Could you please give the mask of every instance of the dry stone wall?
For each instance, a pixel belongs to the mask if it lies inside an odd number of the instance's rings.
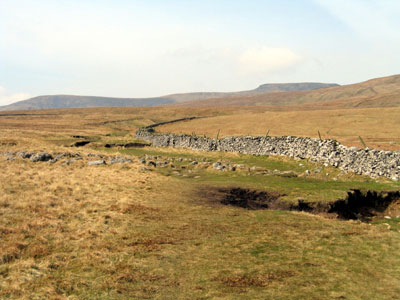
[[[165,147],[186,148],[203,151],[211,151],[234,152],[246,154],[261,155],[277,155],[300,159],[308,159],[315,162],[320,162],[327,166],[331,166],[336,167],[342,170],[372,177],[384,176],[396,181],[400,178],[400,152],[396,152],[367,149],[361,149],[354,147],[349,147],[342,145],[336,141],[331,139],[323,140],[308,138],[286,136],[288,137],[240,137],[236,136],[219,139],[208,138],[186,135],[178,135],[169,133],[163,134],[154,132],[154,125],[150,128],[141,128],[136,133],[137,138],[150,142],[156,147]]]

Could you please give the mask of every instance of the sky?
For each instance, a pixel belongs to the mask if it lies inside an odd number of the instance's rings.
[[[374,78],[400,73],[400,1],[394,0],[171,0],[0,0],[0,106],[39,95],[66,94],[118,97],[151,97],[175,93],[205,91],[236,91],[252,89],[264,83],[312,81],[345,84],[355,83]]]

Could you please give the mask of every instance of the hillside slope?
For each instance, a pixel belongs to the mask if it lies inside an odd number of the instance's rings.
[[[400,75],[396,75],[369,80],[364,82],[350,85],[329,87],[327,88],[308,91],[278,92],[232,97],[210,99],[183,103],[179,105],[192,106],[216,106],[239,105],[277,105],[281,106],[288,105],[296,105],[309,108],[313,107],[324,108],[342,108],[365,107],[381,107],[400,106]]]
[[[43,109],[66,108],[108,107],[144,107],[171,104],[171,103],[206,99],[218,97],[231,97],[252,95],[256,95],[274,92],[280,92],[298,90],[312,90],[334,86],[338,86],[335,84],[313,83],[287,83],[285,84],[264,84],[253,90],[227,93],[207,92],[191,93],[173,94],[165,96],[150,98],[117,98],[105,97],[85,96],[63,95],[54,95],[40,96],[18,102],[5,106],[0,107],[0,110],[28,110]]]

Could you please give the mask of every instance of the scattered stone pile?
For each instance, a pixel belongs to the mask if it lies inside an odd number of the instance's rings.
[[[153,146],[160,147],[167,147],[186,148],[203,151],[211,151],[234,152],[257,155],[276,155],[285,156],[297,159],[310,159],[311,161],[323,163],[326,166],[334,166],[346,172],[353,172],[357,174],[373,177],[384,176],[396,181],[400,178],[400,152],[385,151],[344,146],[334,140],[322,140],[310,138],[294,137],[289,136],[285,137],[228,137],[220,139],[204,138],[195,136],[185,135],[168,134],[154,133],[154,128],[142,128],[136,132],[136,137],[152,143]]]
[[[192,158],[180,157],[169,157],[158,155],[154,155],[156,156],[146,154],[145,156],[139,158],[139,162],[140,162],[147,166],[156,167],[186,168],[205,169],[212,169],[220,171],[234,171],[239,168],[243,169],[248,166],[236,164],[232,164],[229,162],[222,162],[220,161],[212,163],[210,159],[204,158],[200,161]]]
[[[133,161],[128,158],[120,156],[108,156],[100,154],[91,154],[71,153],[67,152],[61,153],[55,153],[51,154],[46,152],[41,152],[37,153],[33,152],[19,151],[21,152],[10,152],[0,153],[1,156],[5,156],[5,161],[12,161],[18,158],[27,159],[33,162],[42,162],[55,163],[60,162],[64,165],[69,165],[75,162],[80,161],[85,161],[89,166],[98,165],[110,165],[120,163],[129,163]]]
[[[220,161],[214,162],[205,157],[200,160],[192,159],[194,158],[176,157],[171,157],[159,155],[147,155],[147,154],[139,158],[139,162],[148,167],[157,168],[171,168],[177,171],[191,173],[200,169],[205,169],[222,172],[243,172],[249,175],[272,175],[286,177],[303,177],[309,175],[310,170],[308,174],[304,173],[299,173],[291,170],[285,171],[281,171],[276,169],[272,170],[259,166],[251,166],[244,164],[236,164],[229,161]],[[175,172],[174,175],[184,175]]]

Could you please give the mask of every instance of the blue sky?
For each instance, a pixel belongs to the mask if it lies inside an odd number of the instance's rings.
[[[132,1],[78,0],[59,1],[41,0],[0,0],[0,105],[43,94],[71,94],[128,97],[141,97],[156,96],[179,92],[202,91],[229,91],[251,89],[263,83],[315,81],[345,84],[358,82],[372,78],[400,73],[400,0],[290,0],[271,1],[215,0],[162,0]]]

